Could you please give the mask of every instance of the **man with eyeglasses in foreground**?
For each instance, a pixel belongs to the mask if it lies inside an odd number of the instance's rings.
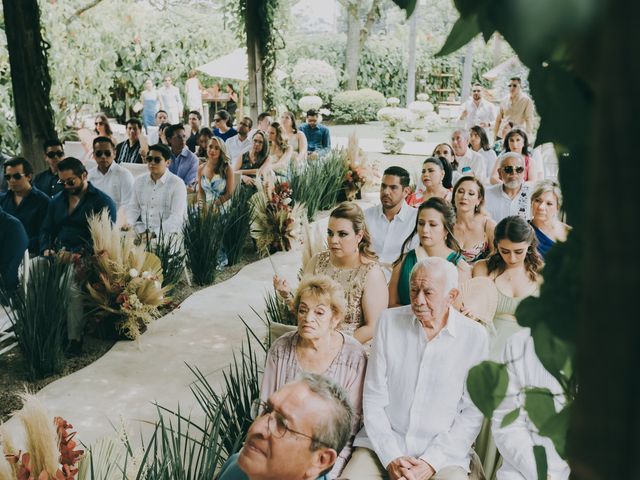
[[[522,83],[520,77],[512,77],[508,84],[509,94],[501,103],[494,127],[494,138],[497,138],[503,123],[511,122],[515,125],[522,128],[531,139],[533,137],[534,119],[534,105],[532,99],[522,92]]]
[[[110,138],[98,136],[93,141],[93,157],[97,166],[88,171],[88,180],[97,188],[109,195],[116,205],[118,211],[130,202],[133,191],[134,178],[131,172],[114,161],[115,157],[115,147],[113,142]]]
[[[132,225],[124,225],[122,229],[127,230],[133,227],[137,234],[147,233],[155,237],[159,236],[161,230],[163,235],[177,234],[181,232],[187,209],[187,192],[184,182],[168,170],[171,163],[171,152],[168,146],[157,144],[149,147],[149,151],[146,157],[149,174],[137,177],[134,182],[132,199],[126,208],[127,221]]]
[[[495,222],[500,222],[504,217],[517,215],[522,217],[526,220],[530,220],[531,216],[531,189],[530,185],[524,182],[525,161],[521,154],[513,152],[507,152],[500,155],[496,160],[499,166],[498,171],[501,182],[485,189],[485,203],[487,212]]]
[[[349,438],[353,414],[347,395],[341,387],[321,375],[305,373],[295,382],[286,385],[270,396],[266,404],[256,403],[252,412],[254,420],[248,432],[246,441],[241,451],[230,457],[221,470],[217,480],[325,480],[337,457]]]
[[[58,164],[64,157],[64,151],[62,142],[57,138],[44,141],[44,156],[45,160],[48,165],[47,169],[39,173],[34,177],[33,184],[38,189],[46,194],[50,197],[52,197],[63,190],[63,185],[58,182]]]

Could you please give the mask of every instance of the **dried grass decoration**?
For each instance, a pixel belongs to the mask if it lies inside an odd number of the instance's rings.
[[[98,320],[114,321],[115,331],[126,338],[136,340],[150,322],[160,316],[159,308],[169,300],[166,294],[170,286],[162,287],[163,276],[160,259],[152,253],[146,251],[143,245],[135,245],[134,234],[121,232],[110,221],[107,213],[103,211],[100,215],[89,217],[89,225],[94,247],[94,254],[91,259],[89,279],[87,287],[91,300],[95,302],[98,313]]]
[[[263,182],[256,180],[257,192],[252,198],[253,214],[251,229],[251,236],[255,239],[257,248],[259,253],[282,251],[290,251],[296,241],[300,243],[302,223],[305,213],[305,207],[301,204],[292,205],[291,190],[287,182],[279,183]]]
[[[380,177],[379,173],[375,166],[369,162],[365,152],[359,147],[359,143],[355,130],[349,137],[347,150],[345,159],[348,171],[347,170],[343,184],[343,188],[346,200],[351,201],[355,200],[365,186],[373,184],[374,180]]]

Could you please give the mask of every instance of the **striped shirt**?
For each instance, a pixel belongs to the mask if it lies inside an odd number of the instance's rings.
[[[116,156],[115,160],[117,164],[124,163],[142,163],[142,159],[140,155],[140,142],[136,141],[132,146],[129,144],[129,140],[125,140],[116,146]]]

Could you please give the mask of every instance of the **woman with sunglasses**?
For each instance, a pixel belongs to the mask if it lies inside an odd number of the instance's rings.
[[[561,242],[566,241],[567,236],[571,228],[559,220],[559,213],[562,202],[562,194],[558,184],[552,181],[548,180],[539,183],[531,196],[531,208],[532,216],[531,223],[538,241],[538,253],[544,258],[549,249],[557,242]]]
[[[297,330],[283,335],[274,341],[267,355],[259,398],[264,402],[276,391],[286,384],[296,380],[302,373],[311,373],[320,374],[334,381],[348,393],[354,412],[350,441],[340,453],[329,475],[331,479],[338,478],[351,454],[353,437],[361,428],[362,408],[362,393],[367,361],[366,349],[360,342],[351,336],[341,332],[338,328],[344,319],[347,308],[344,291],[340,284],[326,275],[308,275],[303,277],[293,300],[293,309],[297,318]]]
[[[96,137],[105,137],[110,138],[116,145],[117,143],[113,136],[113,132],[109,123],[107,116],[103,113],[99,113],[96,117],[94,124],[94,132]]]
[[[389,286],[389,308],[410,304],[409,283],[411,270],[418,261],[428,257],[438,257],[443,258],[452,263],[458,268],[460,284],[471,277],[471,269],[464,259],[461,248],[453,233],[455,221],[455,212],[451,204],[442,198],[433,197],[419,205],[415,229],[403,243],[400,256],[395,262]],[[420,243],[418,247],[404,254],[417,233]]]
[[[213,135],[219,137],[224,141],[234,136],[238,133],[233,127],[232,119],[229,113],[225,110],[220,110],[215,113],[213,120],[214,124]]]
[[[451,201],[451,187],[452,171],[449,162],[443,157],[429,157],[423,163],[420,181],[415,192],[407,196],[406,201],[409,205],[415,207],[432,197],[442,198],[448,201]]]

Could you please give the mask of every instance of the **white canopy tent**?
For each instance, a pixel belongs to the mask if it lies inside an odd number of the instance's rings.
[[[196,69],[210,76],[237,80],[244,82],[248,81],[247,55],[245,48],[239,48],[230,53],[201,66]]]

